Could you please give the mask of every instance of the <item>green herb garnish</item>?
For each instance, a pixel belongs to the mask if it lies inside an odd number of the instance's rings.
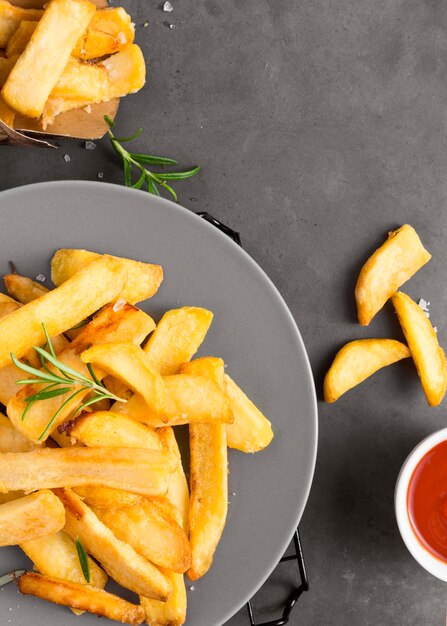
[[[76,548],[79,560],[84,577],[87,583],[91,582],[90,568],[87,554],[83,546],[78,537],[77,536],[76,543]]]
[[[11,352],[11,359],[16,367],[34,377],[17,381],[18,385],[45,384],[43,388],[34,394],[25,398],[26,406],[22,414],[22,422],[35,402],[52,398],[68,393],[75,387],[77,388],[62,404],[56,412],[38,439],[40,441],[44,438],[66,406],[78,395],[86,390],[94,395],[81,404],[74,413],[74,417],[85,408],[103,399],[126,402],[126,399],[120,398],[108,390],[97,377],[91,364],[86,364],[91,378],[85,376],[58,360],[45,324],[42,324],[46,339],[46,349],[34,346],[34,349],[39,355],[43,369],[39,370],[20,361]],[[49,368],[48,363],[59,371],[60,375]]]
[[[159,172],[155,173],[147,169],[144,165],[153,165],[163,167],[177,165],[177,161],[168,158],[151,155],[129,152],[121,144],[137,138],[142,132],[141,128],[137,130],[134,134],[128,137],[116,137],[111,130],[115,125],[113,120],[105,114],[104,118],[109,127],[108,134],[113,148],[122,160],[124,169],[124,184],[129,187],[141,190],[146,183],[148,193],[160,196],[160,187],[164,189],[171,194],[174,200],[177,201],[177,194],[167,181],[176,181],[191,178],[199,172],[201,166],[197,166],[189,170],[182,172]],[[135,182],[132,181],[132,174],[135,167],[139,173],[139,179]]]

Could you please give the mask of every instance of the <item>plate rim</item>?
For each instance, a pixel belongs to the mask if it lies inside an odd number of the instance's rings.
[[[315,473],[319,436],[318,405],[315,382],[308,353],[297,322],[285,300],[279,290],[263,268],[251,257],[245,249],[237,244],[229,237],[209,222],[198,215],[194,211],[168,199],[150,194],[150,201],[186,219],[201,225],[216,236],[237,254],[241,255],[244,259],[267,283],[282,307],[293,329],[296,341],[300,348],[304,358],[303,363],[308,381],[309,400],[312,408],[310,416],[313,428],[314,437],[312,443],[311,457],[312,465],[306,478],[306,484],[301,505],[297,509],[292,522],[288,524],[289,532],[285,533],[279,553],[263,573],[257,584],[250,594],[244,597],[243,601],[231,606],[224,621],[212,626],[222,626],[246,605],[249,600],[259,591],[275,569],[291,541],[295,531],[299,524],[308,501]],[[35,189],[56,189],[70,186],[85,189],[89,187],[95,190],[109,189],[111,193],[115,192],[132,195],[146,192],[115,183],[107,182],[64,179],[31,183],[0,191],[0,199],[29,192]],[[132,210],[131,203],[125,210]]]

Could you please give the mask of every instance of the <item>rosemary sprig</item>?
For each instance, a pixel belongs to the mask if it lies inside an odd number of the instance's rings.
[[[104,118],[109,127],[108,133],[112,146],[123,162],[124,174],[124,185],[137,189],[142,189],[145,184],[149,193],[160,196],[160,187],[164,189],[177,201],[177,195],[175,191],[168,182],[182,180],[193,177],[199,172],[201,166],[197,166],[189,170],[181,172],[159,172],[155,173],[147,169],[144,165],[153,165],[163,167],[177,165],[177,161],[168,158],[145,154],[129,152],[124,148],[122,144],[137,138],[142,132],[141,128],[137,130],[134,134],[128,137],[116,137],[111,130],[115,125],[113,120],[105,114]],[[137,169],[139,176],[135,183],[132,180],[133,167]]]
[[[40,442],[50,430],[54,423],[65,408],[76,396],[87,389],[94,396],[79,405],[74,414],[75,416],[88,406],[104,399],[126,402],[126,399],[121,398],[108,391],[96,375],[91,364],[86,364],[91,377],[87,377],[58,360],[45,324],[42,324],[46,339],[46,349],[34,346],[34,350],[39,354],[42,366],[40,370],[26,364],[17,359],[15,355],[11,352],[11,359],[16,367],[32,376],[32,378],[23,379],[16,382],[20,385],[41,384],[45,386],[34,394],[25,398],[26,406],[22,414],[22,421],[25,420],[26,415],[35,402],[45,400],[66,394],[76,388],[70,396],[63,402],[39,437]],[[47,364],[52,365],[60,374],[50,369]]]
[[[91,583],[91,579],[90,568],[88,558],[85,550],[78,536],[75,543],[78,557],[83,574],[85,579],[87,583]]]

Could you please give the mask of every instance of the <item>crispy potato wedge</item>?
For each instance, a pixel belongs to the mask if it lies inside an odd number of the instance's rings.
[[[59,500],[51,491],[43,490],[0,505],[0,546],[15,545],[28,540],[36,539],[61,530],[65,523],[65,511]]]
[[[115,536],[133,547],[135,551],[152,563],[172,570],[178,573],[184,573],[191,565],[191,550],[188,539],[183,529],[167,511],[165,506],[156,499],[150,499],[132,507],[112,510],[97,509],[93,510],[99,518],[107,527],[111,529]]]
[[[72,56],[84,60],[95,59],[118,52],[134,41],[134,27],[130,17],[122,7],[109,7],[95,12],[85,32],[78,41],[72,52]],[[6,48],[6,57],[21,54],[25,49],[37,25],[37,21],[28,21],[24,20],[19,23],[17,28],[8,41]],[[0,33],[2,22],[2,15],[0,10]]]
[[[34,9],[26,9],[12,5],[5,0],[0,0],[0,48],[6,48],[8,42],[18,27],[22,20],[33,21],[37,21],[41,18],[43,11]]]
[[[109,80],[108,98],[115,98],[124,96],[139,91],[144,85],[146,81],[146,67],[144,57],[142,52],[138,45],[134,44],[130,44],[125,47],[119,52],[106,58],[101,65],[106,69]]]
[[[164,449],[168,451],[176,457],[178,461],[177,469],[168,477],[168,489],[166,497],[178,511],[180,515],[180,519],[176,519],[182,526],[188,537],[189,533],[189,489],[178,444],[172,427],[167,427],[156,430],[163,444]]]
[[[106,344],[96,345],[81,354],[81,358],[84,363],[90,363],[105,372],[119,379],[144,400],[149,415],[154,415],[155,419],[162,419],[166,408],[166,394],[164,382],[161,376],[154,367],[146,354],[141,348],[130,343],[108,343]]]
[[[63,332],[80,322],[106,304],[114,300],[121,292],[126,279],[126,274],[122,265],[111,257],[106,256],[93,262],[90,266],[56,289],[29,303],[4,318],[0,320],[0,368],[11,363],[11,351],[20,359],[34,345],[43,345],[45,341],[45,335],[41,324],[45,324],[50,335],[53,336]]]
[[[416,232],[410,225],[406,224],[397,230],[389,233],[387,241],[373,253],[361,269],[355,289],[359,323],[363,325],[368,325],[372,319],[390,297],[396,292],[398,288],[410,278],[424,265],[431,259],[430,253],[425,249]]]
[[[146,450],[140,449],[71,447],[58,449],[38,449],[23,453],[0,453],[0,491],[4,492],[20,490],[29,491],[37,489],[91,485],[119,488],[142,495],[153,496],[164,495],[167,490],[167,476],[177,468],[177,459],[165,451]]]
[[[131,305],[125,305],[115,312],[113,305],[105,306],[84,329],[80,335],[71,343],[69,347],[57,356],[60,361],[89,377],[88,371],[80,356],[87,346],[115,340],[131,341],[139,344],[147,335],[155,325],[152,318]],[[27,413],[26,420],[21,419],[26,406],[26,397],[34,394],[40,389],[40,385],[25,385],[8,403],[7,413],[16,428],[32,441],[37,442],[45,440],[79,405],[82,400],[88,395],[88,389],[82,392],[60,412],[58,419],[53,422],[50,429],[48,426],[56,412],[69,397],[72,392],[35,403]],[[99,377],[102,372],[95,372]]]
[[[115,376],[106,375],[102,381],[106,388],[112,393],[117,396],[128,400],[134,395],[131,389],[119,379],[114,377]]]
[[[145,300],[155,295],[163,279],[163,271],[161,266],[122,258],[114,257],[120,263],[127,273],[127,281],[121,295],[126,301],[132,304]],[[95,260],[104,256],[99,254],[85,250],[69,249],[59,249],[53,256],[51,264],[51,275],[53,283],[58,286],[65,282],[90,263]]]
[[[63,530],[40,538],[20,543],[21,548],[33,562],[37,570],[42,574],[80,584],[86,583],[74,542]],[[104,571],[98,566],[94,560],[87,556],[89,565],[91,581],[92,586],[99,588],[104,588],[107,582],[108,578]]]
[[[436,406],[440,404],[446,392],[447,384],[446,356],[438,341],[437,335],[430,321],[423,310],[408,295],[398,292],[391,298],[420,378],[427,401],[430,406]]]
[[[94,102],[101,102],[109,98],[109,79],[108,72],[102,64],[91,64],[82,62],[77,59],[71,58],[65,67],[58,81],[51,92],[51,98],[63,98],[81,100],[81,101],[88,100]]]
[[[145,614],[145,620],[147,625],[154,626],[181,626],[186,622],[187,600],[184,578],[183,575],[161,568],[162,573],[170,580],[173,590],[171,597],[165,603],[150,599],[140,596],[140,602]]]
[[[136,593],[162,601],[166,601],[172,592],[172,585],[155,566],[148,562],[129,545],[117,538],[110,529],[105,526],[81,499],[78,495],[67,489],[55,491],[66,508],[66,524],[65,529],[72,538],[79,537],[86,551],[99,561],[105,570],[113,579],[124,587]]]
[[[324,401],[331,403],[336,401],[340,396],[366,379],[380,369],[403,359],[412,356],[407,346],[395,340],[389,339],[366,339],[349,342],[338,351],[324,381]]]
[[[86,29],[97,7],[87,0],[52,0],[41,18],[24,51],[11,71],[2,90],[2,96],[7,105],[26,116],[37,119],[42,113],[48,98],[63,72],[74,48]],[[46,54],[40,54],[43,49]]]
[[[189,517],[190,533],[190,541],[192,553],[192,564],[187,573],[191,580],[196,580],[204,575],[211,566],[215,550],[220,539],[225,525],[228,502],[228,474],[226,428],[224,424],[190,424],[190,513]]]
[[[119,489],[110,488],[91,485],[92,486],[76,487],[72,490],[84,500],[86,504],[94,508],[103,509],[122,509],[131,506],[136,506],[144,501],[144,496]]]
[[[144,349],[154,366],[163,376],[177,374],[181,365],[191,359],[202,343],[211,324],[213,316],[212,312],[202,308],[194,307],[182,307],[184,308],[170,310],[164,314],[148,341]]]
[[[205,574],[211,566],[214,553],[223,531],[226,519],[228,503],[228,469],[226,428],[225,424],[189,424],[190,440],[190,482],[191,488],[189,517],[192,563],[187,575],[192,580],[196,580]],[[204,357],[183,365],[180,370],[187,375],[199,375],[205,377],[222,390],[224,386],[224,363],[222,359],[211,357]]]
[[[128,417],[110,412],[101,412],[85,413],[61,426],[64,432],[71,437],[87,446],[96,447],[146,448],[156,450],[164,449],[159,437],[156,431]]]
[[[31,442],[18,431],[14,427],[11,422],[7,417],[0,413],[0,453],[9,452],[27,452],[36,448],[35,444]]]
[[[49,292],[49,289],[42,284],[27,277],[16,274],[6,274],[4,278],[6,288],[11,297],[23,305],[33,301]]]
[[[88,586],[39,574],[34,572],[27,572],[18,579],[19,591],[25,595],[29,594],[51,602],[78,610],[85,611],[120,622],[137,626],[144,621],[144,611],[140,605],[135,605],[103,590]]]
[[[211,423],[215,422],[232,423],[233,417],[229,403],[225,395],[212,381],[200,376],[182,374],[170,376],[164,376],[163,380],[166,390],[166,409],[163,415],[156,417],[148,410],[146,404],[139,395],[135,395],[126,403],[116,402],[111,409],[121,414],[127,415],[152,427],[172,426],[190,423]]]
[[[274,435],[270,421],[264,415],[229,376],[225,373],[224,378],[226,395],[229,401],[234,418],[234,423],[226,425],[228,447],[233,448],[248,453],[253,453],[261,450],[268,446],[272,440]]]

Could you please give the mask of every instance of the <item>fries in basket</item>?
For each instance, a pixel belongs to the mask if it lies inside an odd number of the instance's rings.
[[[10,296],[0,295],[0,398],[7,406],[7,415],[0,415],[0,545],[19,545],[34,563],[36,571],[23,574],[18,581],[20,591],[70,608],[78,615],[85,611],[130,624],[146,623],[151,626],[181,626],[186,620],[186,595],[184,575],[195,581],[209,570],[226,523],[228,491],[228,445],[249,453],[266,447],[273,435],[269,421],[225,373],[223,360],[217,357],[192,358],[204,340],[213,317],[211,311],[191,306],[167,311],[158,325],[134,304],[155,294],[164,275],[160,266],[79,250],[58,250],[53,259],[53,278],[57,286],[52,291],[19,274],[4,277]],[[189,424],[191,465],[189,486],[174,431],[178,424]],[[140,604],[133,604],[103,590],[109,576],[139,596]]]

